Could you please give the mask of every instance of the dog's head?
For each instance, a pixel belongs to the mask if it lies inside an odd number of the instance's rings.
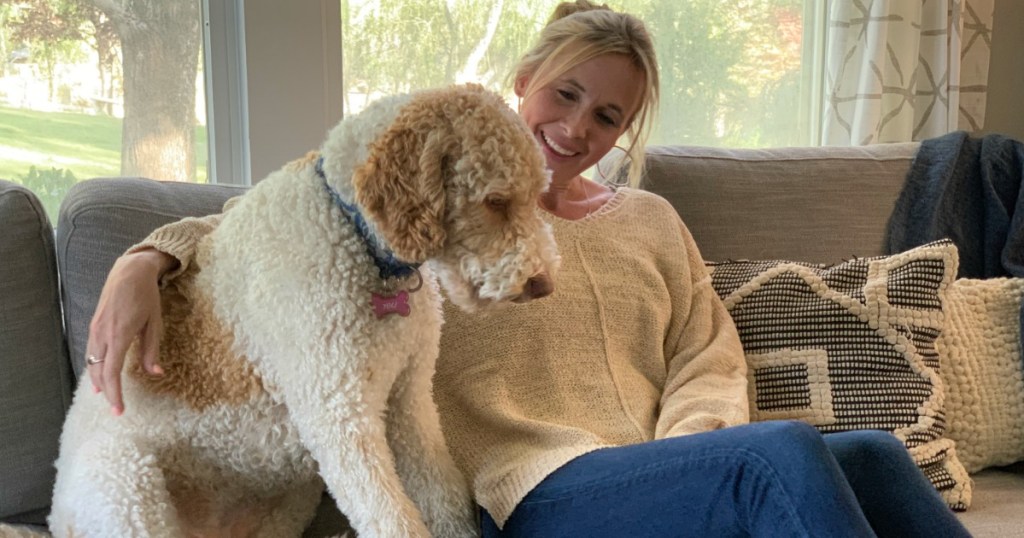
[[[473,84],[419,93],[400,107],[396,118],[370,146],[367,160],[355,169],[352,180],[356,202],[397,257],[408,262],[429,262],[438,274],[452,301],[467,310],[505,300],[523,301],[549,294],[553,290],[552,276],[559,261],[550,229],[537,215],[537,198],[550,182],[544,160],[532,135],[517,114],[497,95]]]

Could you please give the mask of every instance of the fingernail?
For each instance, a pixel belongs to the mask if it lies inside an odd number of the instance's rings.
[[[151,369],[152,373],[155,375],[163,375],[164,373],[163,369],[158,365],[153,365]]]
[[[112,406],[112,411],[113,415],[117,416],[121,416],[123,413],[123,409],[119,406]]]
[[[94,394],[97,394],[101,392],[101,389],[97,386],[93,385],[93,390]]]

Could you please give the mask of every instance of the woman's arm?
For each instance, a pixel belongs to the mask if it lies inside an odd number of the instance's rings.
[[[681,289],[674,290],[673,321],[677,326],[670,329],[666,352],[668,360],[666,381],[661,400],[661,407],[655,433],[656,439],[701,432],[742,424],[749,422],[749,415],[745,358],[736,328],[728,312],[711,286],[710,279],[696,245],[685,226],[680,223],[683,233],[687,259],[686,276],[669,285],[678,285]]]
[[[159,289],[184,271],[194,258],[196,247],[202,238],[214,230],[224,217],[220,214],[201,218],[188,218],[161,227],[116,260],[106,280],[90,325],[86,354],[102,361],[87,367],[95,392],[103,392],[116,416],[124,411],[121,384],[121,376],[125,355],[134,340],[139,338],[139,351],[143,368],[152,375],[162,375],[162,370],[158,362],[160,341],[162,334],[162,315]],[[224,206],[225,211],[235,204],[236,199],[231,199]]]

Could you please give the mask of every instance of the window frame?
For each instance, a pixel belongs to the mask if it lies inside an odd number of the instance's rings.
[[[326,132],[342,118],[341,74],[342,70],[340,1],[336,0],[202,0],[210,165],[209,183],[236,185],[252,185],[287,162],[320,147]]]

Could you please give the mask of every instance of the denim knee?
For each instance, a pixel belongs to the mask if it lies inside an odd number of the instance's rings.
[[[849,462],[896,462],[909,458],[906,445],[891,433],[878,430],[857,430],[830,435],[826,438],[830,449],[840,463]]]
[[[771,449],[771,454],[778,454],[778,449],[784,448],[786,453],[793,457],[806,458],[816,458],[829,452],[820,432],[812,426],[803,422],[791,420],[779,420],[755,423],[764,437],[758,441],[763,447]]]

